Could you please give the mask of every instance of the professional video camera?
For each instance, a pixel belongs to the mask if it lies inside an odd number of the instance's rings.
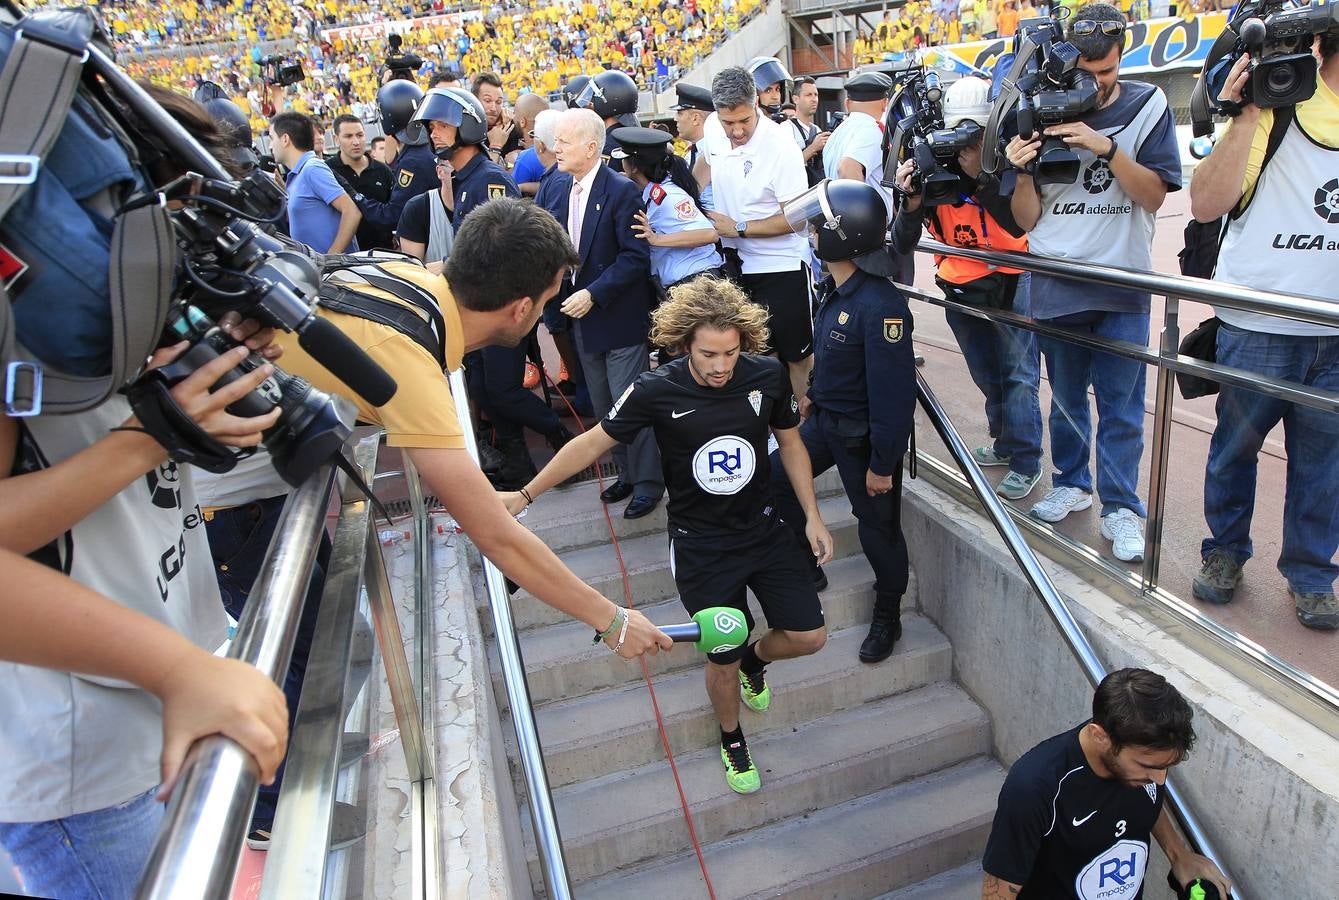
[[[976,122],[965,121],[954,128],[946,128],[942,105],[944,89],[939,73],[923,69],[908,74],[889,106],[884,132],[892,135],[886,150],[883,180],[884,187],[894,187],[897,168],[909,158],[914,162],[911,184],[912,192],[921,195],[924,206],[935,206],[958,201],[960,188],[959,174],[946,168],[961,150],[974,145],[981,136],[981,128]]]
[[[1243,54],[1250,55],[1250,76],[1243,91],[1242,103],[1253,103],[1261,108],[1274,108],[1301,103],[1313,96],[1316,90],[1317,68],[1311,49],[1314,36],[1332,30],[1339,30],[1339,4],[1326,0],[1314,0],[1308,5],[1295,7],[1287,0],[1253,0],[1239,5],[1232,19],[1210,49],[1190,101],[1193,134],[1198,138],[1213,131],[1212,115],[1217,114],[1233,117],[1241,113],[1241,104],[1219,100],[1231,68]]]
[[[403,39],[401,35],[393,33],[387,37],[388,50],[384,64],[385,68],[390,74],[390,80],[401,80],[414,81],[417,72],[424,65],[424,60],[416,54],[403,52]]]
[[[305,78],[305,73],[301,61],[294,59],[290,59],[281,55],[272,55],[261,59],[262,73],[262,79],[265,84],[283,86],[288,86],[302,82]]]
[[[1065,39],[1061,21],[1049,18],[1032,18],[1020,23],[1014,41],[1014,60],[993,107],[984,137],[982,163],[984,171],[997,173],[1001,165],[1002,147],[1014,133],[1029,141],[1048,126],[1075,120],[1098,105],[1099,89],[1095,76],[1079,67],[1080,50]],[[1078,155],[1060,137],[1043,137],[1040,152],[1028,170],[1038,185],[1074,183],[1081,167]]]

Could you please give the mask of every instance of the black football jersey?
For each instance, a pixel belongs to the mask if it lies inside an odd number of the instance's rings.
[[[1142,897],[1152,829],[1162,810],[1163,789],[1154,784],[1133,787],[1119,780],[1099,778],[1088,765],[1078,738],[1082,725],[1047,740],[1027,752],[1011,767],[1002,790],[982,866],[987,873],[1023,887],[1019,897],[1040,900],[1138,900]]]
[[[641,375],[619,398],[601,424],[608,435],[624,443],[632,441],[643,427],[652,427],[659,447],[668,495],[667,514],[672,535],[717,535],[745,531],[761,524],[773,512],[767,444],[771,428],[788,429],[799,425],[798,407],[785,366],[774,358],[742,353],[729,382],[719,389],[697,384],[684,357]]]

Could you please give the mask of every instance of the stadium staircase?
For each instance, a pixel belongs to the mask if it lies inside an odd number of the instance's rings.
[[[818,480],[821,510],[834,536],[839,557],[825,567],[831,584],[821,595],[829,629],[828,643],[820,653],[769,668],[774,699],[764,715],[742,708],[741,720],[764,786],[748,797],[732,794],[722,778],[717,725],[703,686],[703,656],[687,644],[654,659],[649,669],[717,898],[776,896],[953,900],[980,897],[980,861],[1004,771],[992,757],[991,725],[985,711],[953,681],[953,651],[946,637],[917,610],[914,574],[903,617],[905,632],[892,657],[877,666],[859,663],[856,652],[869,624],[874,576],[859,549],[854,518],[832,471]],[[584,898],[707,897],[639,665],[592,644],[590,631],[521,591],[512,600],[575,897]],[[593,482],[541,497],[524,520],[578,575],[616,602],[624,602],[622,578]],[[635,603],[658,625],[686,620],[669,571],[664,508],[636,522],[613,516]],[[542,897],[544,884],[531,834],[509,718],[502,715],[535,894]],[[499,705],[507,702],[490,634],[490,666]]]

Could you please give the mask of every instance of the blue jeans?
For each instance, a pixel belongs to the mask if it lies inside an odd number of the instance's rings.
[[[156,787],[117,806],[44,822],[0,824],[0,840],[18,869],[25,890],[31,895],[69,900],[119,900],[132,897],[164,816],[164,806],[155,799]]]
[[[946,320],[957,340],[972,379],[985,397],[985,411],[995,454],[1011,459],[1010,469],[1030,477],[1040,471],[1042,428],[1038,397],[1039,367],[1036,339],[1032,332],[990,322],[947,308]],[[1028,273],[1019,278],[1012,309],[1022,315],[1031,315]]]
[[[1053,394],[1049,419],[1055,487],[1070,486],[1092,493],[1093,479],[1088,465],[1093,437],[1088,392],[1090,384],[1095,396],[1098,418],[1096,437],[1097,491],[1102,503],[1102,516],[1125,507],[1144,517],[1147,513],[1138,495],[1139,466],[1143,451],[1145,367],[1141,362],[1086,348],[1054,338],[1038,336]],[[1149,331],[1149,313],[1086,311],[1043,321],[1093,335],[1147,346]]]
[[[280,496],[216,512],[206,526],[218,582],[225,608],[234,619],[240,619],[278,522],[286,497]],[[283,688],[287,703],[289,732],[292,733],[309,655],[331,550],[330,538],[323,532]],[[254,825],[268,827],[273,821],[284,770],[282,763],[272,784],[259,786],[252,819]]]
[[[1223,385],[1216,404],[1217,421],[1207,460],[1204,493],[1205,518],[1212,536],[1202,542],[1202,555],[1216,549],[1224,550],[1240,565],[1253,555],[1250,533],[1257,479],[1257,456],[1269,431],[1282,420],[1287,460],[1282,552],[1277,566],[1294,591],[1332,591],[1339,569],[1334,562],[1339,536],[1339,416],[1240,388]],[[1339,336],[1298,336],[1246,331],[1223,322],[1217,336],[1217,361],[1222,364],[1329,391],[1339,391]]]

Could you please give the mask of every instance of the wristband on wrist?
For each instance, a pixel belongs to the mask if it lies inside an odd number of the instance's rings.
[[[1110,163],[1120,148],[1114,138],[1109,138],[1111,145],[1108,152],[1099,156],[1100,160]]]
[[[519,491],[525,499],[527,503],[527,506],[533,504],[534,499],[525,487],[521,487]]]
[[[618,639],[613,649],[616,654],[620,651],[624,643],[628,629],[630,618],[624,610],[623,620]]]
[[[613,618],[610,624],[604,631],[596,633],[593,644],[597,644],[609,637],[619,625],[621,619],[626,630],[627,613],[622,607],[617,607]]]

